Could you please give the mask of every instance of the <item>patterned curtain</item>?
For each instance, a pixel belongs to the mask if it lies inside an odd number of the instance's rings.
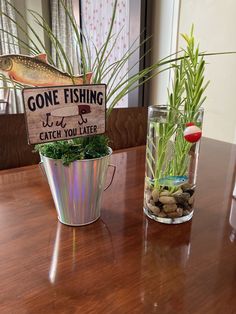
[[[0,29],[6,30],[9,34],[6,33],[0,30],[0,55],[5,54],[11,54],[20,53],[19,45],[17,40],[11,36],[10,34],[17,36],[17,28],[15,24],[9,19],[5,15],[0,14]],[[24,111],[22,102],[21,97],[21,92],[12,90],[10,91],[9,102],[10,106],[9,109],[9,113],[21,113]],[[10,5],[9,6],[5,0],[0,0],[0,11],[7,14],[11,19],[15,20],[15,15],[13,10]],[[4,99],[6,94],[6,90],[0,88],[0,99]],[[7,86],[7,84],[0,80],[0,87]],[[12,0],[8,0],[10,3],[14,4]]]
[[[93,47],[93,43],[95,44],[98,50],[99,50],[103,43],[105,42],[111,20],[112,13],[114,4],[114,0],[81,0],[82,22],[82,27],[83,31],[90,40],[91,44],[90,48],[92,57],[92,61],[94,61],[96,57],[96,53]],[[118,0],[117,7],[116,17],[113,30],[114,37],[115,39],[119,32],[120,32],[112,52],[108,58],[108,65],[112,64],[121,58],[125,53],[129,47],[129,0]],[[128,68],[128,61],[120,72],[116,79],[115,84],[120,82],[122,78],[127,80],[128,76],[127,74]],[[128,94],[118,103],[117,107],[128,107]],[[108,47],[107,52],[114,42]],[[105,80],[104,83],[108,83]]]
[[[54,34],[60,42],[63,48],[73,67],[75,74],[79,74],[78,57],[78,49],[75,38],[73,36],[74,32],[70,21],[68,16],[67,16],[64,8],[60,1],[61,0],[50,0],[51,10],[51,16],[52,30]],[[60,69],[60,66],[56,52],[56,48],[52,47],[52,57],[54,61]],[[65,4],[71,13],[72,11],[72,0],[64,0]]]

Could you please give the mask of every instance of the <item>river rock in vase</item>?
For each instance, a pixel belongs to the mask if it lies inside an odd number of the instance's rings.
[[[173,192],[166,187],[163,187],[158,189],[146,183],[145,187],[144,210],[147,215],[151,218],[158,221],[166,223],[177,223],[186,221],[192,218],[193,211],[194,197],[195,187],[188,184],[184,184],[180,186],[177,191]]]

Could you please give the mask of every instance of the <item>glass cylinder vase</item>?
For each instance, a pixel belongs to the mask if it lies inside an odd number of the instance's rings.
[[[146,152],[146,166],[145,177],[144,200],[144,213],[150,218],[162,223],[171,224],[178,224],[190,220],[193,216],[196,185],[198,159],[203,118],[203,109],[199,109],[194,111],[190,111],[186,108],[181,110],[161,105],[163,106],[153,106],[149,107],[148,116],[148,126]]]

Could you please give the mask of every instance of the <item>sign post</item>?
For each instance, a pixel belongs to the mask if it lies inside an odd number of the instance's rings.
[[[78,137],[98,134],[102,134],[105,132],[106,98],[106,85],[104,84],[77,85],[53,87],[25,88],[23,91],[23,95],[26,119],[27,123],[28,139],[29,144],[49,142],[60,140],[66,140]]]

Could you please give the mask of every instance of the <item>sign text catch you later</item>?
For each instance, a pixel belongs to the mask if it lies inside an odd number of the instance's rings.
[[[61,86],[57,87],[31,88],[27,88],[23,90],[23,95],[26,119],[27,120],[28,138],[29,144],[33,144],[73,138],[82,136],[86,136],[105,133],[106,91],[106,86],[103,84],[96,84],[98,85]]]

